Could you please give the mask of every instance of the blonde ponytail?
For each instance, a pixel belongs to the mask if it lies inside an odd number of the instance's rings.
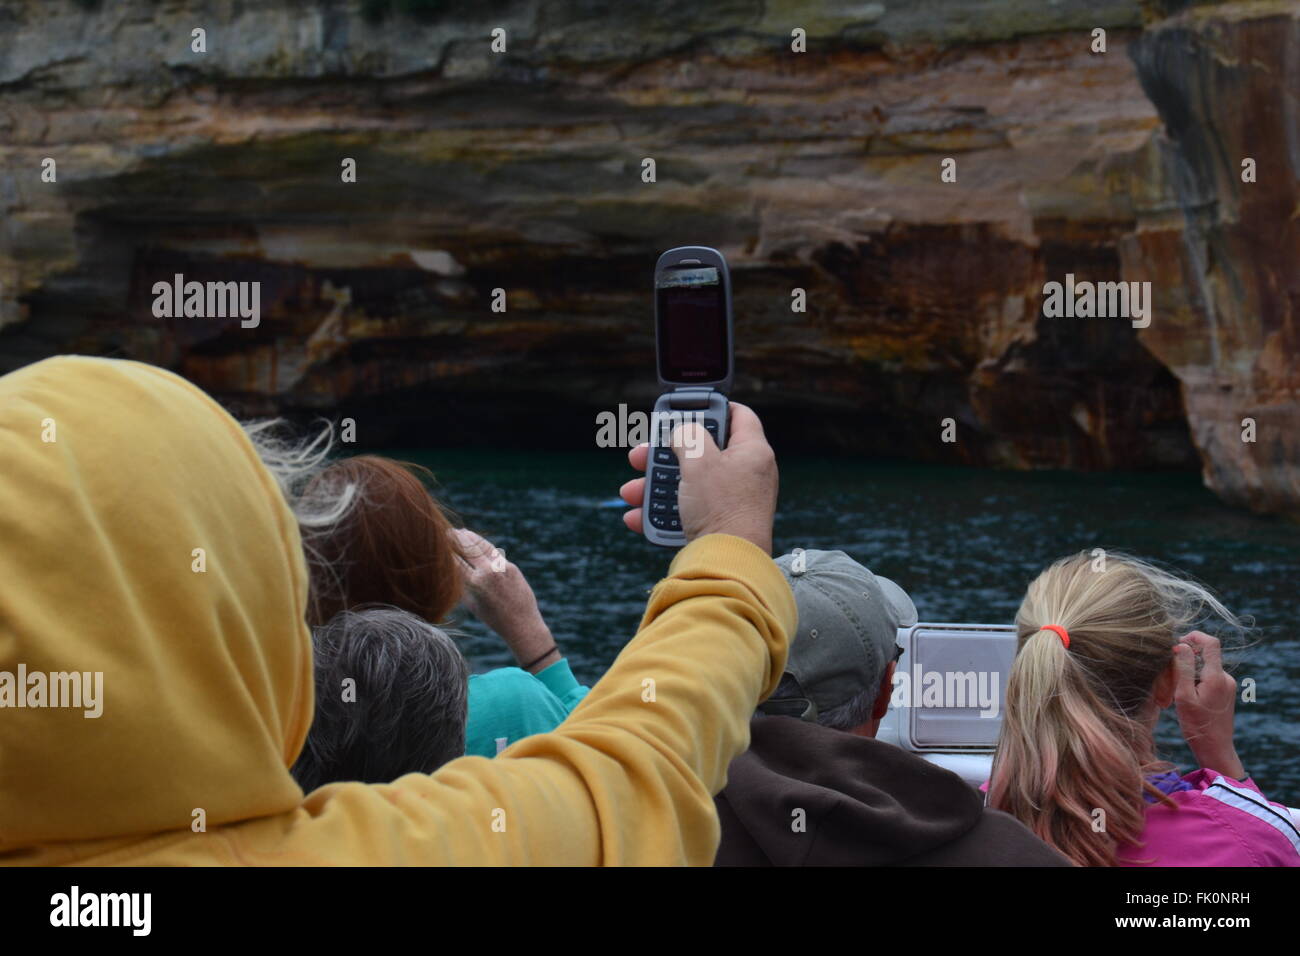
[[[1114,865],[1117,846],[1141,842],[1148,792],[1160,801],[1168,799],[1146,780],[1149,775],[1171,767],[1157,760],[1151,730],[1155,716],[1152,694],[1157,677],[1170,665],[1174,643],[1208,617],[1218,617],[1238,627],[1237,619],[1202,586],[1125,555],[1111,553],[1098,562],[1084,552],[1055,562],[1030,585],[1017,615],[1018,651],[1008,682],[1002,727],[990,781],[989,804],[1018,818],[1045,841],[1082,866]],[[1044,629],[1053,624],[1068,632],[1068,641],[1052,630]]]

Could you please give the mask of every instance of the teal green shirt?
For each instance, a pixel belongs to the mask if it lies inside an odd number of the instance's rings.
[[[470,676],[468,688],[468,718],[466,732],[466,755],[493,757],[506,746],[533,734],[549,732],[559,725],[586,695],[589,689],[577,682],[565,658],[534,675],[518,667],[502,667],[483,674]]]

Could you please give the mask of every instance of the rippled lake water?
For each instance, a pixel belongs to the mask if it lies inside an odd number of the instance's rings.
[[[1300,719],[1300,638],[1290,620],[1300,607],[1300,527],[1227,509],[1190,474],[1020,473],[783,456],[775,544],[779,554],[794,547],[840,549],[909,590],[923,621],[1010,623],[1027,583],[1054,558],[1086,548],[1122,549],[1172,565],[1212,586],[1233,611],[1255,618],[1254,645],[1237,656],[1235,675],[1257,682],[1257,703],[1237,703],[1237,742],[1244,763],[1270,798],[1300,806],[1300,769],[1296,765],[1295,729]],[[620,507],[610,507],[620,484],[633,476],[620,452],[536,454],[452,450],[387,453],[428,465],[439,477],[442,497],[469,525],[492,539],[525,571],[536,592],[544,614],[581,681],[595,682],[635,630],[649,589],[667,568],[672,552],[654,547],[624,529]],[[471,619],[464,622],[464,650],[478,671],[513,661],[497,638]],[[1188,769],[1194,764],[1169,713],[1158,729],[1164,755]]]

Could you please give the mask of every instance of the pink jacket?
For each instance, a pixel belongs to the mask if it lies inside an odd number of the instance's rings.
[[[1237,781],[1210,769],[1200,769],[1179,778],[1172,773],[1155,782],[1175,804],[1153,803],[1147,807],[1141,846],[1123,845],[1117,848],[1118,865],[1128,867],[1208,866],[1213,867],[1300,866],[1300,826],[1285,806],[1269,802],[1251,780]],[[979,789],[987,792],[987,781]]]
[[[1262,866],[1300,866],[1300,826],[1285,807],[1268,801],[1251,780],[1237,781],[1207,768],[1186,774],[1168,795],[1175,806],[1157,802],[1148,807],[1141,846],[1120,846],[1117,851],[1119,866],[1216,866],[1239,867]]]

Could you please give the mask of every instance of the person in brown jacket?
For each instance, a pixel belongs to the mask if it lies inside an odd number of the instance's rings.
[[[958,776],[894,745],[873,739],[892,695],[898,628],[917,622],[915,607],[903,589],[838,551],[797,551],[776,561],[791,584],[798,610],[798,629],[781,683],[751,723],[751,747],[729,765],[727,786],[716,798],[722,834],[715,866],[901,865],[914,866],[1069,866],[1069,861],[1008,814],[985,808],[980,794]]]

